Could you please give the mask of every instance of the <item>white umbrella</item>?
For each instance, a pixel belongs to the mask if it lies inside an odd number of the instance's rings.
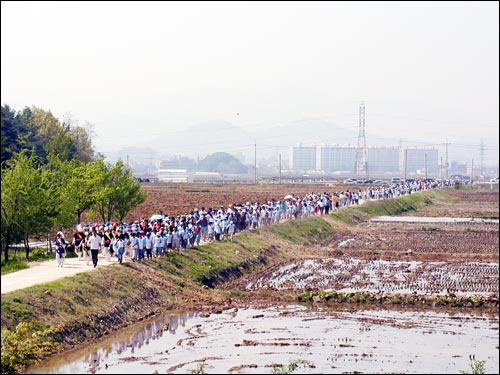
[[[285,196],[284,199],[291,199],[295,198],[291,195],[289,194]]]

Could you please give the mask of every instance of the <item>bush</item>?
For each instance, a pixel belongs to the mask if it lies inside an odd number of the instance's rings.
[[[41,330],[37,330],[33,323],[26,322],[22,322],[18,324],[13,332],[6,329],[2,329],[1,338],[1,370],[2,374],[13,374],[21,372],[26,367],[38,363],[44,357],[57,351],[58,345],[54,340],[54,336],[57,332],[52,328]]]
[[[302,365],[306,362],[303,360],[290,360],[288,366],[284,365],[280,366],[275,366],[274,365],[272,374],[289,374],[295,371],[300,366],[298,365]]]
[[[485,374],[485,370],[484,366],[486,362],[485,360],[475,360],[474,358],[470,358],[470,365],[472,373],[471,374]],[[470,374],[469,372],[463,370],[459,370],[461,374]]]
[[[45,256],[46,254],[46,250],[42,248],[34,248],[30,253],[31,256],[35,258],[40,258]]]

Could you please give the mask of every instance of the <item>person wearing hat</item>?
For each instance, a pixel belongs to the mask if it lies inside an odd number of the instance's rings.
[[[66,243],[63,237],[63,236],[62,232],[58,232],[56,240],[55,239],[54,243],[56,247],[56,262],[58,267],[63,267],[63,264],[65,255],[65,251]]]
[[[125,247],[125,237],[122,233],[118,234],[115,244],[117,251],[117,257],[120,264],[123,262],[123,259]]]
[[[102,238],[102,244],[101,244],[104,249],[104,254],[107,261],[109,262],[111,256],[110,249],[112,241],[112,237],[110,233],[109,232],[109,228],[105,226],[104,231]]]
[[[76,252],[78,256],[78,257],[79,262],[82,258],[83,252],[84,238],[85,236],[83,232],[77,227],[74,232],[72,243]]]

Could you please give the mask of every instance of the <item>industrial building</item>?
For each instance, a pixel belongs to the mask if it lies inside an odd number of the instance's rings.
[[[320,156],[320,165],[319,169],[325,172],[346,171],[353,171],[355,166],[356,154],[356,148],[352,146],[325,146],[319,148]]]
[[[399,147],[371,147],[367,149],[368,153],[368,169],[370,173],[386,173],[388,172],[395,173],[400,171],[400,161],[401,153]]]
[[[437,175],[439,172],[439,163],[438,150],[429,148],[408,148],[404,150],[405,155],[403,161],[406,160],[405,164],[406,172],[409,173],[426,173],[430,175]]]
[[[367,147],[367,168],[369,173],[379,174],[384,173],[401,173],[405,171],[409,173],[436,175],[439,173],[439,163],[438,150],[433,148],[406,148],[402,149],[398,147],[379,146],[381,147]],[[297,171],[322,171],[328,173],[343,171],[347,172],[355,172],[357,147],[350,145],[340,145],[305,146],[299,145],[292,148],[292,170]]]
[[[317,169],[316,154],[316,146],[298,146],[292,148],[292,169],[298,171],[313,171]]]

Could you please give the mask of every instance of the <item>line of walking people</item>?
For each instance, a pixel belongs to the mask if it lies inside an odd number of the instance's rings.
[[[353,190],[348,189],[344,191],[331,193],[309,193],[301,197],[290,194],[281,200],[272,199],[267,202],[249,202],[220,207],[216,209],[203,207],[199,210],[196,208],[188,214],[174,216],[160,215],[160,219],[148,220],[143,218],[130,223],[106,223],[98,226],[78,225],[74,232],[72,242],[79,260],[86,260],[88,266],[91,260],[95,268],[97,264],[99,251],[104,254],[104,259],[109,262],[113,256],[122,264],[126,256],[133,261],[141,261],[165,255],[173,251],[187,250],[202,243],[227,239],[231,241],[236,233],[246,230],[279,223],[284,220],[291,220],[305,218],[314,215],[327,215],[332,211],[351,205],[357,205],[364,200],[385,199],[432,188],[451,186],[451,180],[442,180],[430,181],[416,180],[410,183],[403,183]]]

